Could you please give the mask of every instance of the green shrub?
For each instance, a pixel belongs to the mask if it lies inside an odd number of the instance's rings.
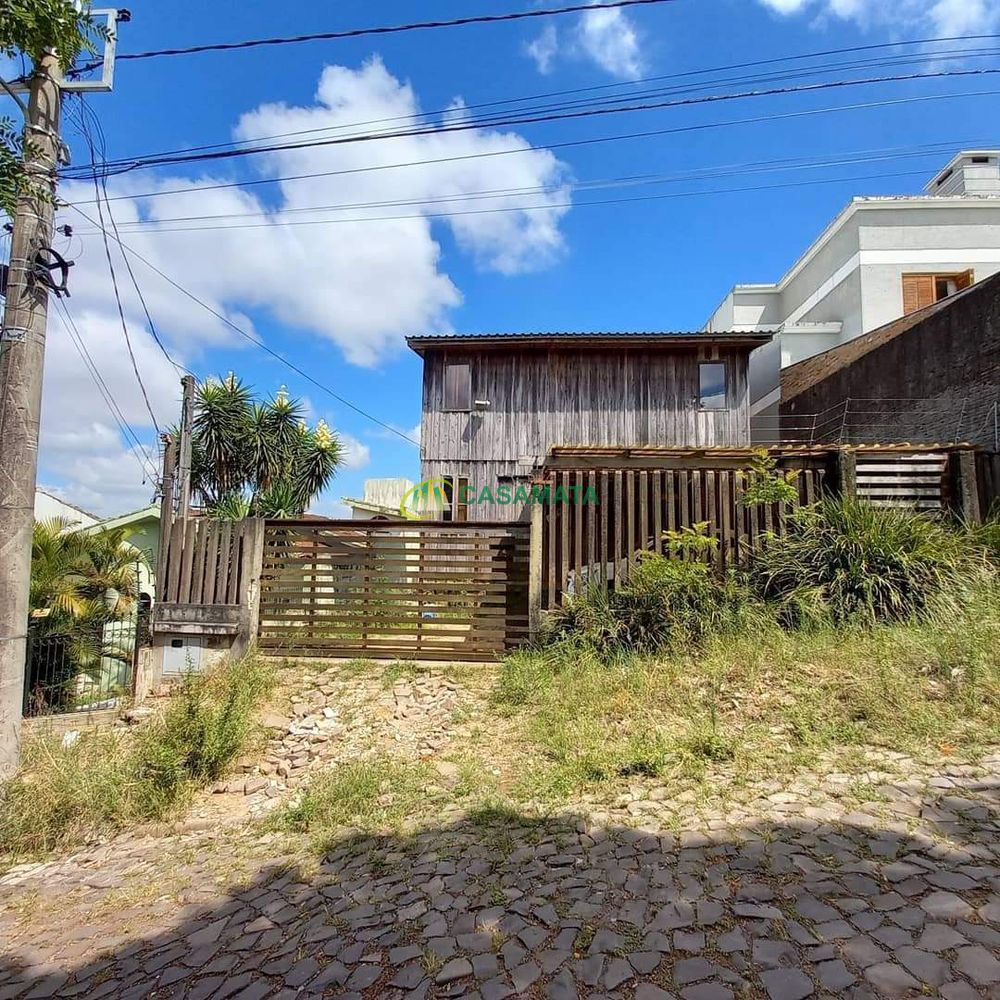
[[[161,715],[154,717],[138,730],[100,729],[82,734],[75,744],[65,747],[58,736],[43,733],[25,741],[21,772],[0,788],[0,857],[34,856],[118,830],[135,823],[167,817],[199,787],[222,775],[227,765],[247,748],[256,730],[255,714],[271,686],[272,669],[253,658],[227,664],[207,674],[188,678]]]
[[[597,587],[580,596],[569,599],[563,607],[550,613],[543,630],[543,643],[572,640],[608,656],[636,653],[651,654],[701,643],[709,635],[746,630],[752,632],[770,617],[767,608],[754,597],[736,573],[719,576],[706,562],[668,558],[654,553],[643,553],[632,570],[628,583],[619,590],[606,591]]]
[[[939,520],[909,509],[877,507],[850,498],[828,499],[790,514],[787,534],[766,539],[753,558],[752,576],[763,598],[781,603],[787,623],[800,624],[805,620],[826,617],[838,624],[903,621],[924,611],[935,602],[959,596],[985,569],[966,539]]]

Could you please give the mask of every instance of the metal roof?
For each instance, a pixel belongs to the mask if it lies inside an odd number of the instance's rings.
[[[771,333],[761,331],[741,332],[669,331],[599,331],[591,332],[569,331],[529,332],[499,332],[472,334],[450,333],[407,337],[407,345],[417,353],[432,348],[460,347],[492,348],[516,345],[520,346],[543,347],[570,345],[579,347],[632,346],[654,347],[661,346],[682,346],[725,345],[752,348],[765,344],[773,338]]]

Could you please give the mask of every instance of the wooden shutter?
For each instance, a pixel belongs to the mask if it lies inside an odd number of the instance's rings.
[[[444,399],[444,409],[448,411],[467,411],[471,409],[471,366],[467,363],[459,363],[449,362],[445,364]]]
[[[956,286],[959,291],[969,287],[974,283],[974,273],[972,269],[966,271],[959,274],[955,275]]]
[[[935,275],[923,274],[903,274],[902,279],[903,301],[903,313],[906,315],[935,303]]]

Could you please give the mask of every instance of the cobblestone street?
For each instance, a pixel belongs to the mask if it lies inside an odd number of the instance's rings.
[[[0,998],[27,997],[387,997],[618,997],[723,1000],[730,997],[887,996],[1000,997],[1000,754],[963,765],[954,762],[872,788],[871,801],[840,810],[797,791],[770,793],[713,820],[694,814],[665,830],[652,813],[633,816],[634,826],[564,815],[537,822],[509,816],[424,829],[411,837],[344,838],[318,864],[303,863],[280,837],[204,830],[168,838],[124,838],[63,861],[19,867],[0,879]],[[242,857],[245,874],[219,877],[230,854]]]

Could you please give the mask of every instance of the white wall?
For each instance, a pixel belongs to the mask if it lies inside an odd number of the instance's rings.
[[[52,495],[41,490],[36,490],[34,501],[34,520],[39,521],[45,521],[54,518],[65,518],[76,527],[85,527],[98,523],[99,518],[80,510]]]
[[[730,320],[734,330],[777,329],[776,342],[755,352],[750,365],[752,400],[757,401],[778,387],[781,368],[850,340],[903,316],[902,274],[917,272],[960,272],[972,268],[976,282],[1000,271],[1000,198],[916,198],[855,200],[775,286],[736,286],[710,320],[708,329],[721,329],[721,321]],[[824,331],[791,331],[795,324],[841,323],[839,335]],[[976,182],[973,170],[969,182]]]

